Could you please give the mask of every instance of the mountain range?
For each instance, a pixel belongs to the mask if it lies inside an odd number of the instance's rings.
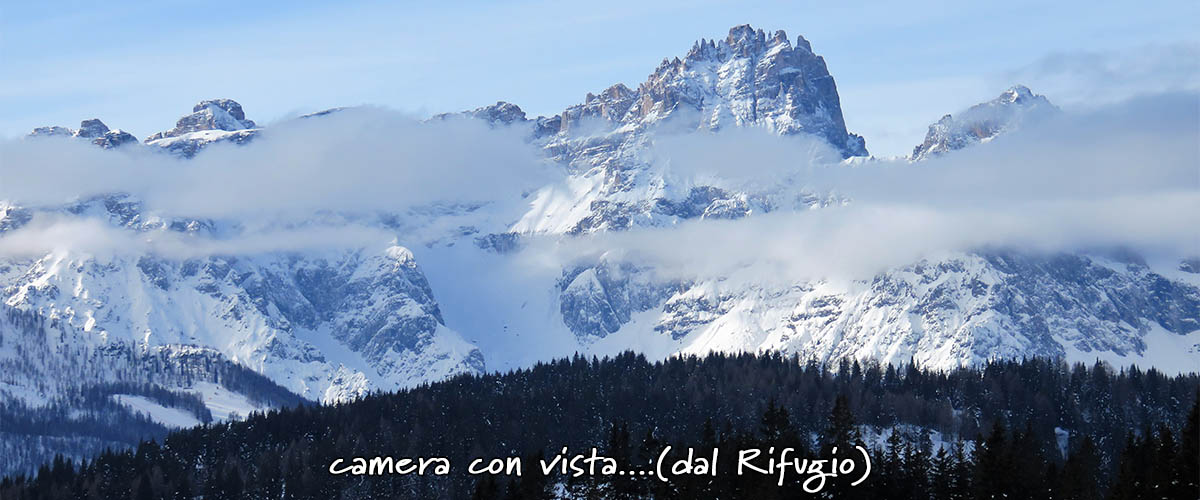
[[[725,223],[783,213],[807,213],[856,203],[840,193],[784,178],[750,184],[679,175],[684,166],[656,157],[657,146],[679,136],[706,141],[744,132],[797,141],[797,158],[812,156],[844,169],[871,169],[865,139],[847,131],[834,78],[806,39],[744,26],[733,27],[724,39],[698,40],[684,56],[665,59],[636,89],[616,83],[553,116],[532,117],[508,102],[433,117],[431,121],[481,120],[493,128],[520,131],[526,143],[563,174],[563,180],[525,194],[522,213],[498,213],[486,204],[344,216],[396,236],[392,245],[180,257],[153,253],[101,256],[65,248],[34,256],[7,256],[0,260],[0,290],[4,313],[25,323],[0,323],[0,401],[27,409],[61,406],[71,392],[105,383],[138,382],[198,397],[214,413],[229,419],[291,400],[246,389],[238,377],[152,377],[146,363],[184,366],[185,353],[202,353],[210,367],[227,362],[263,376],[272,385],[311,401],[334,403],[468,373],[517,367],[573,352],[604,355],[634,349],[652,356],[776,350],[835,365],[839,359],[852,358],[947,369],[998,358],[1047,357],[1157,366],[1166,371],[1194,370],[1200,360],[1200,269],[1186,260],[1166,266],[1120,250],[1038,253],[1017,248],[984,248],[927,256],[862,279],[750,282],[719,275],[673,276],[620,251],[598,251],[524,275],[516,263],[547,242],[573,242],[594,236],[670,229],[686,223]],[[113,192],[49,205],[0,200],[0,240],[45,219],[95,221],[143,239],[174,237],[217,239],[249,231],[239,220],[168,215],[132,193]],[[251,147],[272,130],[248,119],[241,105],[230,99],[201,100],[171,128],[140,141],[93,118],[78,128],[35,128],[29,141],[85,140],[105,149],[143,148],[187,162],[219,144]],[[985,143],[1061,113],[1047,98],[1015,85],[1000,96],[934,123],[909,159],[913,167]],[[166,403],[147,400],[126,407],[165,425],[183,426]],[[322,120],[353,108],[338,108],[295,119]],[[81,372],[48,368],[61,365],[96,367]],[[113,392],[111,397],[124,402],[137,394]]]

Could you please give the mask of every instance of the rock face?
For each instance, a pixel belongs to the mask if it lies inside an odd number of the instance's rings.
[[[105,149],[113,149],[128,144],[134,144],[138,143],[137,138],[130,134],[120,130],[106,132],[104,135],[93,139],[92,143]]]
[[[59,126],[48,126],[44,127],[38,127],[33,129],[28,135],[31,137],[50,137],[55,136],[70,137],[74,135],[74,131],[68,128]]]
[[[910,158],[915,162],[990,140],[1000,134],[1020,127],[1023,123],[1044,118],[1058,112],[1058,108],[1051,104],[1045,96],[1033,94],[1027,87],[1018,85],[1007,90],[993,100],[973,106],[956,117],[948,114],[935,123],[930,125],[924,142],[915,147]]]
[[[844,357],[902,363],[914,358],[923,365],[944,368],[996,358],[1039,356],[1085,360],[1104,357],[1153,360],[1180,345],[1192,358],[1200,354],[1200,288],[1171,280],[1139,263],[1068,254],[1039,257],[1007,252],[962,254],[920,262],[883,273],[869,281],[840,284],[821,282],[800,284],[789,289],[736,289],[712,282],[700,283],[666,300],[656,330],[680,340],[681,350],[696,353],[714,350],[780,350],[822,360],[836,360]]]
[[[212,130],[233,131],[255,128],[255,122],[246,119],[241,105],[230,99],[202,100],[193,107],[193,113],[180,118],[177,122],[175,128],[154,134],[146,139],[147,143],[165,138],[176,137],[196,132]]]
[[[513,104],[503,101],[499,101],[494,105],[478,108],[468,113],[472,116],[494,124],[508,125],[527,121],[525,112],[519,107]]]
[[[674,292],[678,285],[658,283],[654,280],[649,270],[626,263],[602,259],[597,264],[565,270],[559,285],[560,295],[560,312],[565,326],[584,342],[614,333],[631,320],[632,315],[656,307]]]
[[[88,139],[92,139],[103,136],[105,133],[109,132],[109,128],[98,119],[91,119],[82,121],[79,129],[75,132],[74,136]]]
[[[53,126],[35,128],[28,136],[33,137],[51,137],[55,136],[66,137],[71,137],[88,140],[94,144],[105,149],[113,149],[128,144],[133,144],[138,142],[136,138],[130,134],[121,130],[110,130],[100,119],[91,119],[82,121],[79,129],[73,130],[65,127]]]
[[[584,103],[566,109],[558,118],[559,133],[568,131],[590,118],[627,125],[643,126],[674,118],[679,119],[697,129],[717,130],[723,127],[758,126],[782,135],[806,133],[821,137],[845,156],[867,156],[864,139],[846,131],[836,86],[822,57],[813,53],[808,41],[799,36],[794,47],[784,31],[777,31],[769,36],[762,30],[743,25],[731,29],[723,40],[698,40],[684,58],[665,59],[635,91],[619,83],[596,95],[588,94]]]
[[[1032,255],[1014,251],[955,253],[884,271],[868,280],[839,282],[815,281],[769,286],[716,278],[685,282],[654,280],[652,269],[606,258],[594,265],[569,269],[558,284],[562,322],[586,346],[614,336],[639,345],[666,345],[665,350],[650,354],[779,351],[833,364],[843,358],[899,363],[915,360],[923,366],[946,369],[993,359],[1038,356],[1090,362],[1097,358],[1168,370],[1193,369],[1200,356],[1200,286],[1151,269],[1137,258],[1070,254]]]
[[[659,134],[751,128],[787,136],[812,136],[828,144],[843,157],[867,155],[863,139],[846,131],[836,87],[823,60],[803,37],[798,37],[794,46],[782,30],[768,36],[765,31],[744,25],[732,28],[723,40],[698,40],[684,58],[665,59],[636,90],[621,84],[614,85],[555,116],[511,121],[533,128],[533,141],[544,148],[548,157],[566,166],[574,178],[569,193],[544,191],[533,200],[534,209],[511,229],[518,232],[586,234],[599,231],[671,225],[689,218],[737,218],[778,209],[806,209],[838,202],[830,197],[801,190],[796,192],[750,193],[704,184],[685,186],[668,180],[663,166],[648,154]]]
[[[219,256],[183,259],[149,254],[104,258],[64,251],[23,259],[0,260],[0,295],[9,307],[46,316],[103,342],[138,346],[194,346],[212,349],[265,375],[286,388],[309,399],[328,402],[344,401],[377,389],[390,389],[440,379],[456,373],[481,371],[484,367],[481,353],[446,326],[425,278],[408,249],[395,247],[317,252]],[[114,226],[150,237],[171,232],[204,235],[237,230],[223,222],[161,218],[145,211],[137,200],[119,194],[87,200],[58,209],[62,215],[101,218]],[[6,206],[0,226],[18,228],[30,218],[30,210]]]
[[[213,99],[201,101],[193,107],[193,112],[179,119],[174,128],[152,135],[145,140],[146,145],[158,147],[182,157],[191,158],[206,146],[219,142],[228,142],[242,145],[255,137],[259,130],[254,122],[245,118],[244,112],[240,104],[230,99]]]

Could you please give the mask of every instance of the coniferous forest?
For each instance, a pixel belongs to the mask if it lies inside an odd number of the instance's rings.
[[[211,424],[170,434],[160,442],[145,442],[132,451],[108,452],[82,464],[56,459],[31,477],[8,477],[0,485],[0,499],[155,498],[486,498],[509,499],[592,498],[703,498],[1078,499],[1200,498],[1198,375],[1167,376],[1158,372],[1046,360],[1002,361],[947,372],[844,362],[834,368],[772,354],[711,355],[650,362],[639,355],[628,353],[605,359],[574,357],[504,374],[470,375],[335,406],[303,405],[226,424]],[[792,459],[851,457],[858,467],[853,474],[829,476],[818,494],[804,491],[809,474],[769,469],[768,457],[793,447]],[[422,475],[400,472],[401,466],[378,475],[330,474],[332,462],[349,471],[352,457],[413,458],[444,457],[451,465],[443,475],[432,462]],[[717,473],[673,474],[668,481],[650,474],[666,446],[704,456],[719,453]],[[567,447],[566,456],[595,454],[613,459],[626,474],[574,474],[574,467],[543,474],[538,460],[551,461]],[[473,458],[520,457],[523,474],[469,474]],[[740,450],[760,449],[756,465],[770,472],[736,474]],[[855,445],[869,452],[871,473],[855,486],[865,464]],[[687,456],[675,450],[664,464]]]

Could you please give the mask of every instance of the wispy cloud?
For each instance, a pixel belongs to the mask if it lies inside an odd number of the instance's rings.
[[[798,169],[797,181],[811,189],[829,190],[852,200],[848,205],[801,212],[781,211],[734,221],[692,221],[671,229],[638,230],[535,244],[532,250],[562,261],[589,259],[606,252],[653,265],[660,273],[683,278],[722,276],[761,283],[835,277],[864,278],[890,267],[904,265],[941,253],[1003,247],[1039,252],[1090,251],[1123,247],[1158,256],[1200,255],[1200,155],[1200,110],[1193,106],[1198,94],[1186,93],[1141,98],[1061,116],[982,145],[924,163],[875,162],[851,166],[829,165]],[[724,158],[736,150],[737,165],[797,165],[797,155],[790,153],[785,138],[775,147],[731,150],[719,140],[688,143],[693,158]]]
[[[440,120],[421,122],[396,112],[372,108],[355,108],[313,119],[292,120],[270,128],[245,146],[216,143],[191,160],[181,160],[137,146],[106,152],[80,141],[62,138],[11,140],[0,143],[4,164],[0,172],[0,198],[27,204],[52,204],[103,193],[123,192],[144,200],[150,209],[168,215],[188,217],[241,217],[305,215],[319,210],[361,212],[402,209],[435,202],[482,202],[519,200],[522,192],[545,183],[556,174],[524,139],[523,130],[504,128],[492,129],[479,120]]]
[[[176,259],[183,259],[216,256],[250,256],[280,252],[343,251],[349,249],[381,249],[395,242],[395,235],[380,228],[360,225],[312,225],[299,228],[273,228],[263,231],[247,232],[224,238],[213,238],[203,234],[168,231],[136,232],[119,228],[99,218],[55,216],[42,214],[36,217],[27,224],[0,237],[0,257],[36,258],[53,253],[66,252],[76,255],[86,255],[105,261],[115,258],[148,255]]]
[[[654,265],[661,272],[674,277],[724,276],[768,282],[830,277],[860,277],[940,253],[1000,246],[1036,251],[1073,251],[1119,246],[1167,256],[1200,255],[1200,114],[1196,93],[1170,93],[1073,111],[977,146],[925,162],[881,161],[847,165],[812,139],[778,137],[752,130],[659,135],[646,155],[671,175],[692,183],[729,182],[736,188],[757,189],[782,179],[807,192],[834,193],[849,205],[797,212],[784,210],[734,221],[693,221],[674,227],[575,237],[534,238],[518,258],[542,269],[609,252]],[[246,146],[218,145],[187,162],[142,150],[104,151],[73,140],[13,140],[0,145],[6,163],[0,170],[0,198],[49,205],[92,194],[122,191],[143,199],[150,211],[170,215],[248,220],[303,219],[317,213],[393,211],[438,202],[484,200],[518,215],[527,202],[521,194],[560,177],[524,139],[525,130],[490,127],[474,119],[422,122],[382,109],[357,109],[317,119],[283,123]],[[361,227],[300,226],[212,240],[180,234],[135,233],[94,220],[45,218],[0,238],[0,253],[28,255],[63,248],[78,248],[97,253],[148,252],[179,256],[294,250],[309,247],[385,244],[393,236],[403,245],[410,236]]]
[[[1134,96],[1162,93],[1200,90],[1200,44],[1187,42],[1170,44],[1145,45],[1109,51],[1080,51],[1058,52],[1044,56],[1030,64],[1002,73],[1002,79],[1012,82],[1023,82],[1048,95],[1056,102],[1066,105],[1091,107],[1117,102]]]

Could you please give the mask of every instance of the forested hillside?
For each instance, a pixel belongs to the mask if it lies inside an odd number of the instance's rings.
[[[503,374],[468,375],[391,394],[378,394],[338,406],[304,406],[173,433],[161,443],[145,442],[136,451],[108,453],[80,466],[62,462],[43,468],[36,478],[8,478],[0,486],[2,498],[445,498],[805,498],[802,474],[790,473],[777,487],[778,474],[735,474],[738,450],[762,447],[764,468],[768,448],[796,447],[799,456],[831,457],[833,445],[850,450],[856,443],[870,450],[872,473],[861,485],[849,487],[850,477],[830,478],[823,491],[838,498],[1052,498],[1126,498],[1150,493],[1167,498],[1197,497],[1197,374],[1169,377],[1154,370],[1112,370],[1103,365],[1071,365],[1048,360],[1004,361],[946,372],[847,363],[832,368],[776,355],[714,355],[652,362],[630,352],[611,359],[575,357]],[[653,476],[541,474],[536,460],[553,458],[566,445],[570,454],[591,452],[616,459],[622,470],[654,470],[652,462],[668,444],[675,449],[720,450],[721,468],[716,475],[681,475],[664,482]],[[450,473],[362,475],[328,473],[333,460],[375,456],[448,458]],[[476,457],[524,456],[522,477],[467,474],[467,465]]]

